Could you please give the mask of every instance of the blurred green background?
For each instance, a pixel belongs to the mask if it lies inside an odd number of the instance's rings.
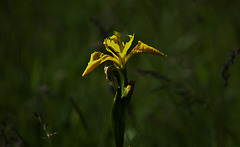
[[[224,80],[221,73],[223,67],[228,60],[230,51],[240,47],[240,1],[234,0],[147,0],[102,0],[61,0],[6,0],[0,2],[0,124],[0,146],[59,146],[108,147],[115,146],[111,130],[110,115],[113,95],[107,82],[103,70],[104,64],[97,68],[83,79],[81,76],[93,51],[99,51],[106,52],[102,43],[105,38],[111,36],[114,30],[119,31],[127,42],[128,40],[127,34],[135,34],[134,47],[139,40],[158,49],[169,56],[166,58],[146,54],[136,55],[129,61],[128,66],[129,79],[136,80],[136,84],[130,108],[127,115],[125,146],[140,147],[222,147],[233,147],[240,146],[240,77],[240,55],[236,55],[233,65],[229,67],[229,74],[228,85],[224,87]],[[58,132],[50,138],[51,142],[43,138],[46,134],[38,118],[33,115],[38,114],[47,125],[47,132]]]

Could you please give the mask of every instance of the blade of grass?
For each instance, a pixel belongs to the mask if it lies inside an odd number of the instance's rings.
[[[68,99],[77,113],[81,121],[83,126],[87,133],[89,133],[89,129],[85,120],[85,117],[84,117],[82,112],[78,105],[76,103],[73,99],[69,97]]]

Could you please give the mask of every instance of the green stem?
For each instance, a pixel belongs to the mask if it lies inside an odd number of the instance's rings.
[[[126,87],[128,83],[127,78],[127,74],[126,70],[122,70],[116,69],[116,70],[115,74],[118,82],[118,85],[114,99],[112,110],[112,124],[113,132],[115,140],[116,147],[123,147],[124,138],[125,120],[125,114],[126,106],[125,101],[122,96],[123,96],[122,94],[124,93],[125,87]]]
[[[112,124],[113,130],[115,141],[116,147],[122,147],[123,145],[124,137],[125,121],[125,110],[124,105],[122,105],[121,93],[121,89],[119,88],[117,88],[117,91],[114,100],[112,111]]]

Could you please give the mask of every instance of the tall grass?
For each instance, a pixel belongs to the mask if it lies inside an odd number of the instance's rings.
[[[240,146],[240,137],[239,133],[240,127],[240,101],[239,54],[235,56],[234,63],[229,68],[228,85],[224,87],[225,82],[221,75],[221,71],[228,59],[228,53],[240,46],[240,27],[239,1],[198,0],[194,1],[187,0],[179,1],[175,0],[153,1],[136,0],[112,1],[100,1],[96,0],[88,1],[50,1],[46,0],[40,1],[27,0],[23,1],[0,1],[0,74],[0,146],[8,146],[16,144],[20,146],[49,146],[48,140],[42,139],[43,133],[42,126],[32,113],[36,112],[50,124],[47,129],[59,132],[51,138],[51,146],[113,146],[114,142],[111,132],[110,122],[109,118],[113,96],[109,93],[108,86],[105,82],[103,67],[98,67],[96,72],[92,73],[86,78],[82,78],[81,75],[89,59],[89,55],[96,50],[104,52],[102,40],[111,34],[113,30],[117,30],[124,34],[136,33],[136,40],[141,39],[167,54],[169,58],[163,59],[150,55],[134,56],[128,64],[130,78],[137,81],[129,112],[127,116],[129,121],[126,125],[126,145],[142,147],[151,146]],[[70,97],[74,102],[69,101]],[[79,114],[83,116],[83,120]]]

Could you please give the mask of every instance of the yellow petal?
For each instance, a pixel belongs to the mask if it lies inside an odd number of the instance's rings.
[[[103,43],[104,44],[107,51],[111,53],[114,57],[118,59],[118,55],[117,57],[118,53],[117,55],[116,53],[112,48],[111,50],[107,44],[107,39],[105,39]]]
[[[116,42],[120,41],[121,42],[122,42],[121,35],[119,32],[115,31],[114,30],[114,35],[109,38],[112,39]]]
[[[106,38],[103,43],[105,45],[106,49],[109,48],[112,52],[110,53],[114,52],[117,56],[120,52],[120,48],[119,44],[114,41],[114,40]],[[108,49],[107,51],[109,51]]]
[[[109,38],[111,39],[116,43],[119,45],[120,49],[121,53],[123,49],[123,44],[122,40],[121,35],[119,32],[115,31],[114,30],[114,35]]]
[[[128,50],[130,47],[134,39],[134,34],[132,35],[128,35],[130,38],[129,42],[126,42],[124,46],[124,48],[122,54],[122,55],[126,55]]]
[[[114,35],[112,36],[108,39],[108,38],[104,40],[104,45],[109,47],[110,49],[118,54],[122,52],[123,48],[123,45],[121,35],[119,32],[114,31]]]
[[[90,61],[89,60],[88,65],[87,67],[82,75],[83,76],[84,76],[89,73],[93,70],[99,65],[104,62],[108,60],[110,60],[116,63],[117,64],[119,64],[119,61],[115,58],[109,55],[104,54],[100,52],[95,52],[91,54]]]
[[[105,39],[103,43],[104,45],[110,48],[110,50],[118,54],[119,53],[121,52],[119,44],[112,39]]]
[[[138,43],[128,55],[127,54],[126,61],[133,55],[139,53],[146,53],[150,54],[159,55],[166,57],[168,56],[163,53],[152,47],[148,45],[143,43],[144,42],[138,41]]]

